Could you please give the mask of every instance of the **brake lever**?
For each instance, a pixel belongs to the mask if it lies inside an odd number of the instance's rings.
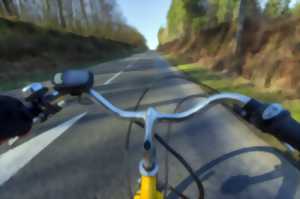
[[[25,98],[25,101],[29,103],[29,109],[33,117],[33,121],[34,123],[43,122],[47,120],[50,115],[53,115],[59,112],[64,107],[65,103],[65,102],[62,98],[61,100],[62,94],[61,96],[58,92],[54,90],[52,91],[47,87],[40,83],[34,83],[29,85],[22,89],[23,94]]]

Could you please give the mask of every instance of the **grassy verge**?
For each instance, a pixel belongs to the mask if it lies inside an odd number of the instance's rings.
[[[285,94],[278,90],[269,90],[264,88],[260,88],[253,85],[250,81],[240,77],[232,77],[219,73],[210,71],[202,67],[197,64],[187,64],[183,65],[180,65],[176,68],[188,75],[194,82],[203,83],[219,91],[236,92],[257,98],[258,99],[268,102],[275,102],[283,104],[284,107],[291,111],[294,118],[300,121],[300,99],[296,99],[290,100],[288,98]]]

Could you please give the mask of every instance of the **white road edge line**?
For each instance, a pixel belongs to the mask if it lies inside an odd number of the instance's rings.
[[[87,114],[86,112],[81,114],[54,128],[45,132],[18,146],[8,151],[0,156],[0,187],[6,182],[35,157],[44,149],[71,127],[84,116]]]

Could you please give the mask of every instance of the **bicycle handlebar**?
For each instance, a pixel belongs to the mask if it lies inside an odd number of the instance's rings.
[[[162,120],[179,120],[187,118],[202,110],[209,105],[217,101],[227,100],[228,99],[237,101],[245,105],[252,99],[249,97],[233,93],[226,93],[218,94],[211,96],[200,102],[190,109],[186,111],[178,113],[171,114],[161,113],[155,109],[150,107],[145,111],[141,111],[135,112],[123,110],[115,106],[95,90],[91,89],[88,93],[91,98],[98,103],[104,106],[108,110],[112,112],[116,115],[121,118],[142,120],[145,125],[144,152],[144,158],[141,164],[140,169],[141,173],[145,175],[155,175],[154,171],[158,171],[155,157],[155,147],[153,144],[153,129],[156,122]]]
[[[292,118],[290,114],[286,111],[285,110],[278,118],[274,118],[274,122],[273,120],[270,125],[266,128],[267,132],[268,132],[272,134],[280,140],[289,144],[293,147],[299,150],[300,150],[300,125],[297,121]]]
[[[188,110],[180,113],[170,114],[161,114],[160,119],[177,120],[184,119],[189,117],[202,110],[211,104],[215,103],[220,101],[221,102],[225,100],[233,100],[243,104],[244,105],[248,103],[251,99],[251,98],[246,96],[234,93],[219,93],[221,94],[216,94],[208,97],[203,101],[201,101],[195,105],[195,106]]]
[[[107,99],[94,90],[90,90],[89,94],[99,103],[103,105],[107,109],[122,118],[135,119],[144,120],[146,128],[145,143],[152,143],[152,133],[151,133],[153,126],[157,120],[171,120],[175,121],[185,119],[204,109],[212,103],[219,102],[226,100],[233,100],[241,103],[244,105],[243,110],[247,113],[243,117],[248,121],[264,132],[271,134],[278,138],[280,140],[289,144],[299,150],[300,150],[300,124],[292,118],[289,112],[285,110],[278,104],[264,104],[256,100],[246,96],[234,93],[221,93],[210,96],[196,104],[195,106],[183,112],[171,114],[165,113],[161,113],[152,108],[151,108],[146,111],[133,112],[120,109],[111,104]]]
[[[248,103],[251,99],[251,98],[246,96],[234,93],[219,93],[221,94],[216,94],[208,97],[204,100],[199,102],[195,106],[188,110],[183,112],[170,114],[166,113],[161,113],[157,111],[155,111],[155,118],[159,120],[179,120],[187,118],[202,110],[211,104],[219,101],[230,100],[238,101],[244,105]],[[91,89],[88,94],[97,102],[103,105],[105,108],[121,118],[136,119],[146,119],[146,111],[142,112],[142,111],[137,112],[127,111],[120,109],[112,104],[105,98],[95,90]]]
[[[119,108],[115,106],[109,101],[96,91],[92,89],[88,93],[90,97],[91,96],[94,101],[102,105],[108,110],[112,112],[116,115],[121,118],[136,119],[143,119],[144,117],[144,116],[143,112],[136,112],[128,111],[120,109]]]
[[[138,111],[136,112],[123,110],[115,106],[108,100],[92,88],[93,87],[94,77],[92,73],[87,71],[74,70],[70,70],[60,74],[56,75],[53,81],[54,87],[55,90],[62,95],[69,94],[79,96],[84,93],[87,93],[93,100],[102,105],[108,110],[112,112],[120,118],[140,120],[145,123],[144,155],[143,166],[140,170],[145,173],[158,170],[154,168],[155,164],[155,147],[152,143],[153,135],[152,129],[157,121],[165,120],[172,121],[177,121],[185,119],[191,116],[209,106],[210,104],[226,100],[233,100],[243,104],[243,109],[246,113],[243,117],[257,127],[274,135],[286,142],[290,143],[296,148],[300,149],[300,124],[291,118],[287,111],[284,111],[281,106],[274,104],[269,105],[260,103],[260,102],[246,96],[234,93],[222,93],[213,95],[206,98],[197,103],[195,106],[185,111],[172,114],[158,112],[156,109],[151,107],[144,111]],[[152,172],[151,175],[155,175]]]

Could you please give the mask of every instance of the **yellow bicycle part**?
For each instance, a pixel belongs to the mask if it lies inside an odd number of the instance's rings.
[[[138,191],[134,197],[134,199],[163,199],[163,194],[157,190],[157,178],[154,176],[142,176],[141,179],[141,186],[140,191]]]

